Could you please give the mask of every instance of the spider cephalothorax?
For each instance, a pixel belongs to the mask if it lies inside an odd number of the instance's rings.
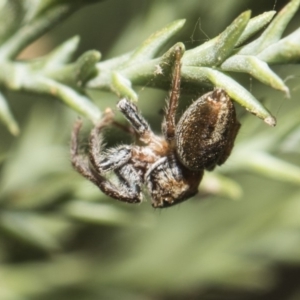
[[[143,198],[142,187],[145,186],[151,199],[153,207],[162,208],[174,205],[188,199],[197,193],[199,184],[205,170],[211,170],[217,165],[223,164],[230,154],[240,125],[236,118],[235,109],[231,100],[224,90],[218,88],[204,95],[194,102],[184,113],[177,124],[175,118],[180,93],[180,71],[181,67],[180,58],[181,49],[178,47],[175,57],[172,86],[162,126],[163,137],[154,134],[149,125],[140,113],[135,105],[126,99],[122,99],[118,102],[117,106],[129,122],[131,126],[129,132],[133,133],[138,139],[138,144],[118,146],[107,150],[103,149],[101,132],[103,128],[111,124],[117,124],[113,119],[112,111],[108,110],[100,122],[92,129],[90,134],[88,154],[79,153],[78,135],[81,127],[81,121],[77,121],[74,126],[71,143],[71,160],[74,167],[78,172],[98,186],[102,192],[115,199],[130,203],[140,203]],[[108,172],[114,172],[118,179],[118,183],[113,183],[107,178]]]

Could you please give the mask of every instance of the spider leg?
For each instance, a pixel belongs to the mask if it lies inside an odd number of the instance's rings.
[[[119,187],[115,185],[105,178],[99,170],[94,168],[90,166],[91,161],[88,161],[87,157],[79,153],[79,143],[78,138],[80,129],[82,125],[82,121],[78,120],[74,125],[71,138],[71,162],[74,168],[83,176],[87,179],[94,183],[102,192],[111,197],[124,202],[132,203],[136,203],[141,202],[142,199],[140,191],[140,187],[138,183],[139,174],[134,170],[133,166],[129,165],[129,167],[122,167],[116,172],[118,177],[126,178],[126,176],[134,183],[131,185],[124,179]],[[103,169],[103,172],[110,170],[110,169],[105,167],[107,164],[107,158],[104,154],[103,158],[105,161]],[[107,120],[105,122],[101,122],[97,129],[97,130],[103,127]],[[118,167],[112,163],[111,165],[111,169]],[[135,175],[136,180],[132,180],[133,176]],[[100,143],[98,147],[100,151]]]
[[[132,165],[126,165],[119,170],[115,170],[115,172],[120,181],[119,185],[114,184],[98,173],[93,169],[91,169],[94,175],[97,180],[96,184],[102,192],[110,197],[115,199],[121,201],[129,203],[139,203],[142,201],[142,197],[140,185],[138,181],[133,179],[134,178],[138,179],[137,172],[135,175],[135,171]],[[128,175],[126,180],[120,174]]]
[[[133,198],[135,199],[139,199],[140,200],[134,202],[140,202],[142,198],[141,188],[142,180],[141,176],[137,171],[132,164],[126,164],[119,169],[115,170],[115,172],[121,184],[121,186],[123,190],[125,189],[128,194]]]
[[[130,146],[125,145],[114,148],[107,150],[105,154],[102,147],[103,142],[102,141],[102,137],[98,127],[94,127],[90,133],[89,146],[89,159],[91,164],[96,171],[101,174],[118,169],[129,161],[131,157],[131,150]]]
[[[165,116],[162,125],[162,131],[164,136],[167,141],[173,141],[175,137],[176,121],[175,116],[176,118],[176,111],[178,106],[178,102],[180,95],[181,70],[181,64],[182,50],[180,46],[177,46],[175,54],[175,61],[172,74],[172,80],[171,89],[170,93],[169,98],[165,112]]]
[[[131,146],[120,146],[116,148],[109,149],[106,153],[102,154],[103,151],[101,146],[102,144],[101,130],[103,127],[102,121],[92,129],[89,142],[89,159],[91,166],[91,171],[94,177],[97,178],[97,186],[107,195],[118,200],[133,203],[141,202],[142,198],[141,189],[141,179],[139,173],[130,162],[131,156]],[[118,178],[120,183],[116,185],[107,180],[103,175],[110,171],[114,171]]]
[[[155,136],[150,127],[150,126],[140,113],[135,105],[131,102],[124,98],[118,102],[117,106],[119,109],[130,123],[133,128],[138,136],[139,140],[147,144],[152,140],[153,140],[154,136]]]
[[[168,162],[170,170],[172,174],[176,181],[178,181],[182,180],[183,177],[181,168],[178,166],[178,162],[174,154],[173,153],[169,155],[168,156]]]
[[[97,185],[99,180],[95,177],[90,169],[88,161],[83,155],[79,154],[79,150],[78,145],[79,145],[78,138],[79,132],[82,125],[82,121],[80,119],[75,122],[72,133],[71,138],[71,162],[73,166],[79,173],[92,182]]]

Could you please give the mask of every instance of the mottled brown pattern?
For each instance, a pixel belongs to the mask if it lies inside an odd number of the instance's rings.
[[[183,165],[192,170],[199,170],[204,169],[211,170],[217,165],[223,164],[229,156],[233,146],[235,138],[238,132],[240,125],[236,117],[235,109],[232,102],[226,92],[222,89],[217,89],[204,95],[194,102],[185,112],[180,119],[177,125],[176,136],[176,142],[177,154]]]

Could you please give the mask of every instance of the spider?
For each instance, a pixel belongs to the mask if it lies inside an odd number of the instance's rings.
[[[165,208],[179,203],[188,199],[197,194],[199,185],[203,176],[204,170],[213,170],[215,166],[223,164],[227,159],[233,147],[234,141],[240,127],[232,101],[223,89],[217,88],[196,100],[183,114],[176,125],[176,112],[180,94],[181,50],[179,46],[175,52],[175,61],[172,73],[172,85],[162,124],[162,136],[155,135],[146,121],[133,103],[125,99],[121,99],[116,106],[130,123],[129,132],[136,137],[137,143],[130,145],[123,145],[104,150],[102,133],[103,129],[109,125],[116,125],[125,129],[122,125],[114,121],[112,111],[108,109],[98,124],[91,130],[89,138],[89,149],[87,154],[79,152],[79,133],[83,122],[79,119],[74,126],[71,139],[71,161],[74,168],[81,174],[96,185],[105,194],[118,200],[129,203],[140,203],[146,190],[151,199],[152,206],[156,208]],[[117,182],[113,182],[107,177],[113,171],[117,178]]]

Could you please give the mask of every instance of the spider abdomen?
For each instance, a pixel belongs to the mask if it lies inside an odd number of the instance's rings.
[[[178,158],[184,166],[192,170],[199,170],[204,169],[211,170],[217,165],[223,164],[229,156],[233,146],[235,138],[238,132],[240,125],[237,119],[234,106],[230,98],[223,89],[218,88],[204,95],[194,102],[184,113],[177,124],[176,131],[176,145]]]

